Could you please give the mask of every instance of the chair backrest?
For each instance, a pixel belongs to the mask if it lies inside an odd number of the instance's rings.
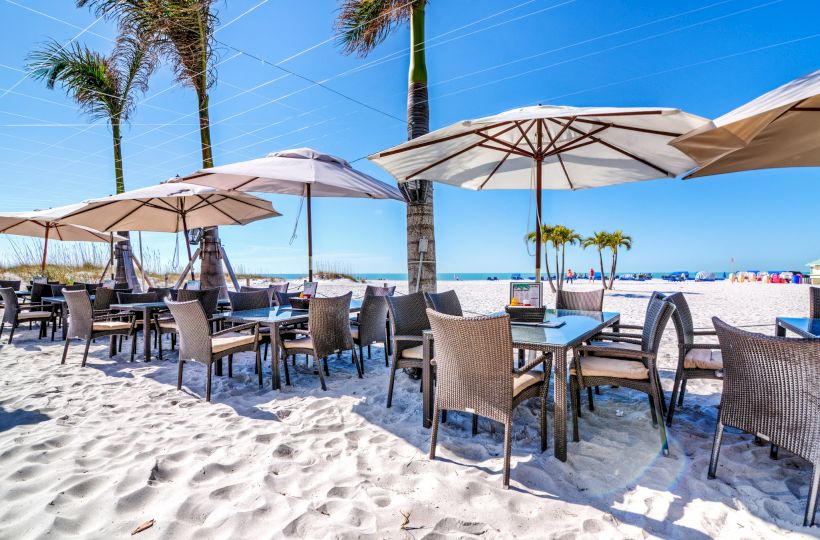
[[[90,294],[96,294],[96,290],[100,287],[100,284],[96,283],[86,283],[85,285],[86,291]]]
[[[63,290],[68,286],[64,284],[58,284],[56,285],[50,285],[50,293],[43,296],[54,296],[54,297],[63,295]]]
[[[0,280],[0,288],[11,288],[15,291],[19,291],[21,284],[21,280]]]
[[[217,310],[220,290],[219,288],[214,288],[210,289],[191,290],[183,289],[178,290],[176,300],[180,302],[191,301],[195,300],[200,302],[207,316],[215,314]]]
[[[289,299],[297,297],[302,293],[296,292],[290,292],[292,293],[275,291],[274,294],[275,301],[275,305],[285,307],[289,307],[291,304]]]
[[[399,335],[409,335],[418,336],[422,335],[423,331],[430,329],[430,323],[426,312],[427,308],[423,292],[418,292],[406,295],[386,297],[388,304],[392,329],[394,334]]]
[[[469,411],[504,423],[512,413],[513,384],[511,327],[508,315],[468,317],[451,316],[428,309],[426,314],[429,318],[435,343],[436,373],[436,398],[440,409],[449,410]]]
[[[338,297],[315,297],[310,300],[308,313],[309,317],[308,327],[313,343],[313,349],[317,358],[325,357],[337,351],[353,349],[353,341],[350,329],[350,304],[352,296],[352,291]]]
[[[309,282],[305,281],[303,285],[303,293],[307,296],[311,297],[311,298],[315,296],[318,288],[318,282]]]
[[[388,309],[387,302],[385,298],[392,295],[396,287],[375,287],[367,285],[359,314],[358,322],[359,340],[360,344],[367,344],[377,341],[384,341],[386,338],[386,325]]]
[[[77,338],[90,339],[93,328],[93,310],[91,302],[87,292],[84,290],[69,290],[67,289],[63,291],[67,304],[69,316],[68,321],[67,338]]]
[[[671,303],[666,301],[665,297],[662,293],[654,292],[651,297],[648,305],[642,333],[641,348],[643,352],[657,353],[659,348],[663,332],[670,317],[675,308]]]
[[[748,332],[733,327],[714,317],[713,321],[721,347],[724,368],[721,404],[719,418],[724,424],[751,433],[762,434],[770,438],[771,442],[816,464],[820,458],[820,396],[820,339],[781,338]]]
[[[694,325],[690,309],[683,293],[677,292],[665,296],[666,301],[672,304],[675,308],[672,317],[673,323],[675,327],[679,344],[690,344],[694,342]]]
[[[166,303],[179,329],[180,341],[180,347],[179,360],[196,360],[209,366],[212,356],[212,347],[208,320],[204,310],[199,301],[195,300],[183,302],[179,302],[168,300]]]
[[[279,283],[270,285],[270,289],[271,288],[276,292],[281,292],[286,293],[288,290],[289,286],[289,282],[285,282],[283,283]]]
[[[266,308],[270,308],[270,302],[268,292],[264,290],[249,292],[236,292],[228,291],[232,311],[241,311]]]
[[[14,324],[19,308],[16,293],[15,295],[15,290],[10,287],[2,287],[0,290],[0,298],[1,296],[4,304],[3,319],[2,319],[4,323]]]
[[[275,291],[273,287],[260,287],[240,286],[240,292],[253,292],[264,291],[268,294],[269,306],[275,305],[274,296]]]
[[[434,293],[424,292],[427,307],[441,313],[457,316],[463,316],[462,308],[456,292],[453,290],[440,293]]]
[[[171,295],[171,287],[149,287],[148,290],[149,293],[156,293],[160,299],[172,298]]]
[[[122,304],[143,303],[148,303],[159,302],[160,300],[157,294],[152,292],[140,293],[129,293],[118,291],[117,292],[118,303]]]
[[[810,293],[810,297],[809,318],[820,318],[820,287],[810,287],[809,291]]]
[[[109,310],[112,303],[116,303],[118,291],[104,287],[99,287],[94,291],[95,296],[93,304],[93,310]]]
[[[556,309],[587,311],[593,311],[598,312],[603,311],[604,290],[604,288],[585,291],[571,291],[559,289],[556,295]]]
[[[506,306],[504,311],[509,315],[511,322],[535,322],[539,323],[545,320],[546,307],[526,306]]]
[[[41,303],[43,297],[52,296],[52,288],[50,284],[44,283],[38,283],[34,282],[36,283],[32,283],[30,299],[32,303]]]
[[[47,277],[34,277],[31,283],[34,284],[34,283],[41,284],[47,284],[49,283]]]

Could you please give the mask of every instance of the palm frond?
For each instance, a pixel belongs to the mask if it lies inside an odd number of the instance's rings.
[[[153,44],[150,36],[140,36],[132,34],[122,34],[118,37],[116,47],[112,55],[112,61],[117,66],[117,70],[122,76],[122,81],[120,87],[123,102],[122,107],[122,120],[127,121],[132,113],[135,106],[137,93],[144,94],[148,89],[149,80],[158,64],[157,48]]]
[[[346,54],[351,54],[355,53],[361,56],[365,56],[377,46],[398,26],[408,21],[412,13],[413,5],[424,0],[342,0],[336,22],[336,29],[338,33],[337,41],[343,47]]]

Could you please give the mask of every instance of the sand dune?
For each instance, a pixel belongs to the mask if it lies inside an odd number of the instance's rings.
[[[717,480],[705,479],[721,383],[712,381],[693,383],[670,431],[671,456],[660,458],[658,434],[652,429],[646,397],[628,390],[604,388],[593,412],[583,411],[580,443],[570,443],[567,464],[552,458],[552,438],[547,453],[538,453],[537,401],[527,404],[515,415],[511,490],[501,490],[501,428],[482,420],[478,437],[470,436],[470,418],[454,413],[440,431],[438,460],[428,461],[429,431],[422,428],[418,382],[399,375],[392,409],[385,408],[387,377],[382,347],[374,347],[363,380],[357,379],[348,354],[332,361],[327,393],[322,391],[312,370],[300,358],[291,386],[273,393],[267,366],[262,390],[257,386],[250,353],[236,359],[233,378],[215,377],[212,403],[203,402],[204,367],[192,364],[186,369],[183,391],[176,391],[176,356],[168,354],[165,361],[129,363],[127,353],[108,360],[104,342],[92,345],[88,368],[79,368],[82,346],[73,348],[67,365],[59,365],[62,344],[36,339],[36,331],[24,330],[11,346],[0,344],[0,538],[76,537],[91,538],[122,537],[150,518],[156,523],[137,538],[301,537],[422,538],[591,537],[764,538],[817,534],[800,527],[811,471],[807,463],[784,452],[776,462],[746,434],[726,433]],[[772,334],[775,315],[805,315],[806,287],[766,285],[632,283],[606,295],[605,308],[622,312],[624,321],[639,322],[652,289],[687,291],[697,327],[707,327],[713,314],[735,324],[762,324],[759,330]],[[507,282],[456,282],[440,284],[440,289],[456,288],[466,309],[475,312],[495,311],[507,300]],[[672,325],[664,338],[661,363],[668,398],[674,372]],[[329,281],[320,286],[325,295],[352,289],[359,295],[364,286]]]

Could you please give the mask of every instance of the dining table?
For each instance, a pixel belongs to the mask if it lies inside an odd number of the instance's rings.
[[[567,390],[568,352],[611,326],[617,332],[621,313],[547,309],[542,322],[511,322],[512,348],[522,350],[552,355],[554,370],[554,456],[563,462],[567,460]],[[433,367],[430,362],[434,355],[434,338],[431,330],[425,330],[423,334],[422,388],[423,402],[423,426],[427,428],[431,427],[434,408],[435,394]],[[501,311],[491,315],[502,315]],[[511,350],[511,362],[513,357]]]
[[[217,315],[222,321],[239,324],[250,323],[257,323],[270,329],[272,373],[272,389],[277,390],[281,389],[281,380],[279,372],[279,347],[279,335],[281,327],[292,326],[309,322],[309,310],[294,308],[290,306],[273,306],[275,307],[238,311],[229,311]],[[355,299],[350,302],[350,313],[355,313],[361,310],[362,300]],[[291,383],[286,380],[287,385]]]
[[[791,331],[801,337],[806,338],[820,338],[820,319],[816,318],[776,317],[776,335],[782,337],[786,336],[787,331]]]

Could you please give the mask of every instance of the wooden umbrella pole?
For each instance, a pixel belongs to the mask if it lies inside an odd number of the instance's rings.
[[[313,281],[313,260],[312,237],[312,226],[311,203],[311,184],[306,182],[307,210],[308,246],[308,260],[309,266],[308,279],[309,283]]]
[[[41,267],[41,272],[44,276],[45,274],[46,260],[48,244],[50,227],[50,223],[46,222],[43,255]]]
[[[115,280],[115,265],[114,261],[115,257],[114,248],[114,234],[112,231],[110,234],[110,254],[109,265],[111,268],[112,273],[111,276],[112,281]],[[103,280],[105,275],[105,270],[103,273]]]
[[[184,213],[182,213],[182,218],[184,234],[184,239],[190,263],[190,269],[191,279],[194,280],[196,279],[193,269],[193,262],[188,234],[188,230],[187,225],[186,218]],[[185,276],[183,275],[181,278]]]
[[[537,145],[535,158],[536,162],[536,227],[535,231],[536,245],[535,278],[537,282],[541,282],[541,258],[542,238],[541,217],[542,205],[542,166],[543,162],[542,141],[543,137],[541,121],[537,121]]]

